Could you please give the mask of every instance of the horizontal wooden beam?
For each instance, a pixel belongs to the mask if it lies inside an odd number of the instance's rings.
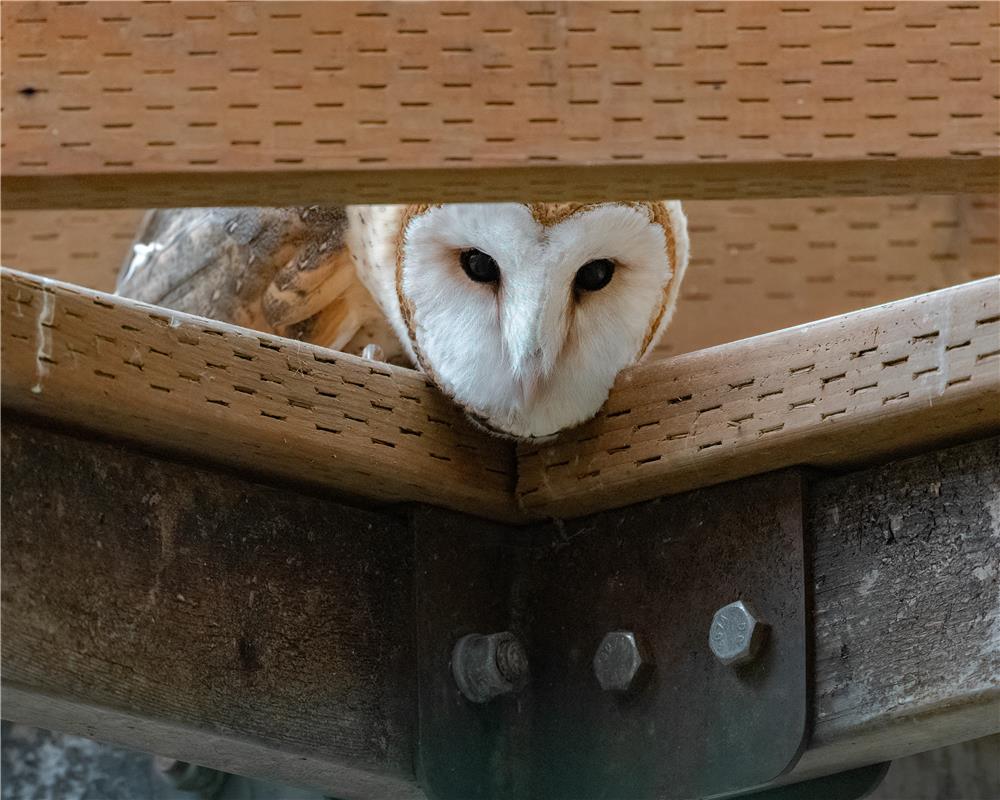
[[[419,756],[413,664],[416,632],[413,533],[404,517],[350,508],[287,488],[272,489],[232,475],[160,459],[124,445],[91,441],[6,417],[3,432],[4,717],[167,754],[232,772],[322,788],[343,797],[412,797],[420,794],[413,766]],[[813,735],[792,780],[834,772],[996,732],[1000,726],[1000,672],[994,637],[999,618],[1000,520],[995,507],[1000,484],[1000,440],[991,438],[849,475],[817,478],[810,488],[805,527],[811,546],[815,637]],[[469,519],[469,530],[495,536],[496,527]]]
[[[675,315],[657,350],[657,357],[676,355],[994,275],[1000,256],[998,201],[996,195],[910,195],[906,196],[684,202],[693,252]],[[141,210],[8,211],[1,218],[0,264],[102,291],[111,291],[144,214]]]
[[[181,453],[385,503],[417,500],[503,519],[520,516],[510,500],[514,477],[513,448],[475,429],[420,373],[369,361],[313,346],[5,270],[2,276],[3,351],[2,384],[4,406]]]
[[[4,405],[177,452],[384,502],[421,501],[501,520],[576,516],[797,464],[848,467],[995,431],[1000,427],[1000,279],[987,279],[804,326],[640,366],[623,373],[599,417],[548,445],[519,448],[515,491],[514,449],[473,428],[421,374],[9,271],[3,271],[3,383]]]
[[[237,6],[209,1],[195,11],[184,4],[8,2],[3,8],[4,207],[196,205],[629,197],[722,197],[994,190],[998,172],[998,6],[993,3],[504,3],[289,3]]]
[[[430,202],[583,201],[645,199],[652,197],[682,197],[696,199],[798,197],[916,193],[989,192],[1000,178],[1000,158],[945,159],[765,162],[722,164],[651,164],[647,166],[547,166],[462,169],[445,167],[422,170],[230,171],[224,173],[175,171],[148,173],[23,176],[5,172],[0,178],[3,209],[174,207],[408,203]]]
[[[550,444],[520,448],[517,499],[528,514],[557,517],[575,516],[797,464],[842,468],[1000,430],[1000,278],[991,278],[641,366],[622,373],[599,417]]]

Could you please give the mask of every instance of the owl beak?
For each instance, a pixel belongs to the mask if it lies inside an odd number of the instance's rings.
[[[507,341],[510,367],[517,389],[517,399],[522,409],[529,407],[535,399],[540,385],[550,372],[558,354],[548,352],[545,346],[546,338],[542,333],[553,326],[547,316],[549,310],[544,298],[540,298],[532,312],[519,320],[519,324],[512,324],[507,331]]]
[[[521,342],[522,346],[518,349],[510,348],[510,364],[515,374],[520,376],[526,374],[537,371],[540,366],[542,358],[542,351],[540,346],[535,341]]]

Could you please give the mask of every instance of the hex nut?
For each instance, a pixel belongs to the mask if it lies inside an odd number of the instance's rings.
[[[521,642],[511,632],[502,632],[487,635],[470,634],[459,639],[452,651],[451,666],[453,677],[461,693],[471,702],[484,703],[496,697],[522,689],[527,682],[529,669],[527,655]]]
[[[728,665],[745,664],[755,659],[761,650],[767,638],[769,627],[747,603],[741,600],[729,604],[721,608],[715,613],[710,630],[709,644],[713,653],[721,663]]]
[[[603,691],[620,692],[629,692],[639,688],[652,668],[652,659],[648,650],[634,632],[626,630],[611,631],[603,637],[593,659],[593,667],[595,676]]]

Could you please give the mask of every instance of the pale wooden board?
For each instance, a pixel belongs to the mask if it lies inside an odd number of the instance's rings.
[[[998,171],[998,5],[990,2],[858,3],[828,3],[388,3],[157,4],[4,2],[4,204],[11,207],[250,204],[521,198],[535,200],[606,196],[713,197],[994,189]]]
[[[320,348],[4,270],[2,280],[3,345],[2,382],[4,405],[173,450],[385,502],[419,500],[502,519],[517,515],[509,499],[515,473],[511,446],[475,430],[421,374]]]
[[[685,204],[692,244],[690,265],[683,284],[676,314],[657,350],[656,357],[676,355],[995,275],[1000,268],[999,217],[996,195],[912,196],[740,201],[695,201]]]
[[[692,258],[674,319],[654,357],[675,355],[994,275],[1000,263],[999,220],[996,195],[913,196],[737,201],[693,201],[685,203],[692,243]],[[7,266],[109,292],[144,212],[124,211],[13,211],[2,214],[1,262]]]
[[[55,211],[4,211],[0,218],[0,263],[7,267],[105,292],[113,292],[120,269],[137,233],[145,211],[133,209],[117,210],[88,210],[74,209]]]
[[[560,517],[578,515],[792,465],[843,466],[1000,428],[1000,278],[992,278],[637,367],[621,374],[604,409],[592,422],[562,434],[554,444],[520,447],[517,498],[528,514]]]
[[[604,410],[594,421],[562,435],[554,444],[521,448],[517,471],[517,510],[509,497],[514,477],[513,454],[506,444],[474,430],[419,373],[371,363],[310,346],[6,272],[4,273],[4,403],[209,458],[389,501],[418,499],[501,519],[577,515],[795,464],[847,465],[1000,428],[1000,279],[988,279],[868,310],[631,369],[622,374]]]

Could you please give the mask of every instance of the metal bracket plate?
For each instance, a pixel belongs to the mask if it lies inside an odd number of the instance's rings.
[[[799,474],[789,470],[534,530],[529,543],[499,539],[468,541],[458,520],[454,530],[429,529],[417,519],[420,618],[419,711],[421,776],[427,792],[435,798],[541,798],[559,800],[723,797],[770,783],[796,764],[808,729],[805,559],[803,549],[803,483]],[[461,634],[512,629],[527,645],[532,674],[526,691],[480,706],[466,702],[457,692],[446,664],[450,648]],[[713,612],[738,598],[751,602],[770,626],[769,640],[757,660],[738,668],[719,663],[707,646]],[[644,686],[625,696],[600,690],[591,662],[604,634],[614,630],[634,630],[651,650],[654,667]]]
[[[530,539],[531,529],[513,530],[456,514],[420,509],[414,513],[416,572],[415,576],[418,674],[418,780],[430,797],[445,800],[479,800],[526,797],[510,785],[522,774],[508,750],[524,726],[522,695],[501,697],[487,704],[472,704],[460,694],[451,672],[452,649],[457,641],[469,633],[487,633],[510,629],[513,612],[511,590]]]

